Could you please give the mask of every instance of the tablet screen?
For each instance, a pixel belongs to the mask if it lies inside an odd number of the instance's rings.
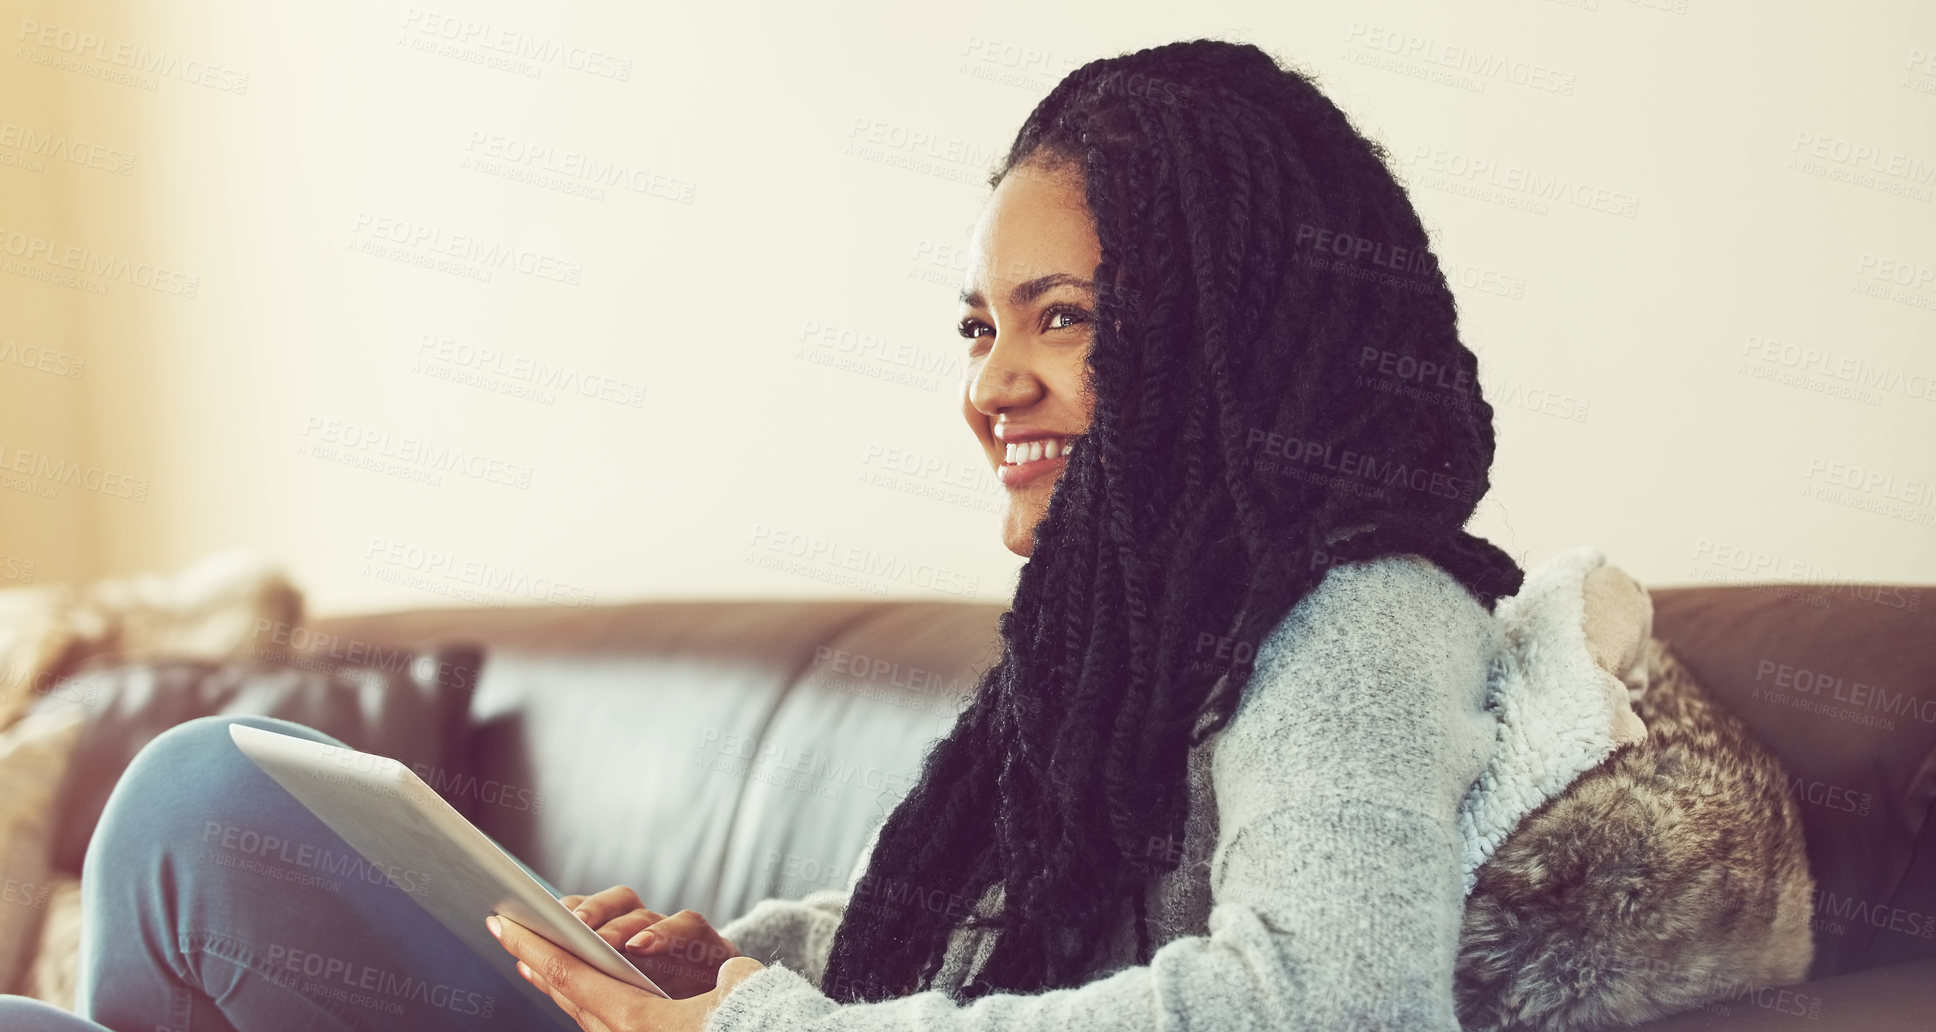
[[[510,965],[514,960],[491,938],[484,925],[484,917],[497,913],[540,935],[613,978],[661,996],[668,995],[554,897],[510,856],[468,821],[403,763],[394,759],[234,723],[229,732],[239,749],[374,867],[480,955]]]

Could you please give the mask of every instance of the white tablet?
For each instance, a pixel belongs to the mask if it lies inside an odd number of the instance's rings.
[[[482,925],[486,916],[500,914],[566,950],[611,977],[661,996],[668,995],[552,895],[548,890],[401,762],[385,757],[233,723],[229,731],[238,748],[386,877],[476,950],[500,949]],[[427,873],[400,881],[391,871]]]

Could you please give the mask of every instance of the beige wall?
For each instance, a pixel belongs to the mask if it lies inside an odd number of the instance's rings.
[[[749,595],[1007,596],[1018,564],[994,533],[998,491],[958,416],[953,263],[983,196],[983,168],[1056,77],[1088,58],[1190,35],[1248,38],[1316,73],[1332,96],[1390,148],[1457,277],[1465,329],[1498,412],[1499,458],[1475,527],[1530,563],[1576,543],[1596,543],[1646,583],[1775,578],[1936,581],[1936,8],[1895,0],[1853,17],[1827,6],[1676,1],[1149,5],[1078,16],[1012,3],[917,15],[887,3],[838,19],[795,4],[579,5],[575,11],[506,3],[351,4],[320,10],[213,0],[173,6],[22,0],[0,29],[0,275],[0,575],[43,582],[171,568],[237,544],[288,562],[319,610],[464,602]],[[78,273],[21,253],[40,240]],[[770,568],[806,542],[824,558]],[[588,194],[587,168],[622,173]],[[1565,198],[1524,184],[1568,183]]]

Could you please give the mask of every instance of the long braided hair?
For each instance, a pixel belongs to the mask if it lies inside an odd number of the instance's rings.
[[[993,949],[971,983],[947,989],[959,1002],[992,992],[1030,993],[1087,982],[1128,910],[1143,964],[1152,954],[1144,898],[1151,880],[1177,864],[1170,844],[1181,840],[1188,806],[1187,749],[1226,723],[1250,677],[1255,648],[1336,563],[1394,553],[1424,555],[1456,578],[1487,608],[1519,589],[1524,571],[1500,548],[1461,529],[1486,490],[1494,448],[1492,409],[1477,390],[1476,359],[1457,336],[1455,303],[1416,213],[1386,164],[1387,156],[1305,77],[1254,46],[1198,39],[1095,61],[1072,72],[1030,113],[990,185],[1026,162],[1079,169],[1100,245],[1095,316],[1085,375],[1094,413],[1056,483],[1010,607],[998,620],[1003,650],[949,734],[929,750],[918,782],[888,816],[834,940],[821,989],[840,1002],[888,999],[932,987],[956,922],[997,929]],[[1003,904],[990,919],[970,911],[992,884]]]

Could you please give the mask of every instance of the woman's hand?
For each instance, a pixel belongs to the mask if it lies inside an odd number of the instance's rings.
[[[713,990],[721,964],[739,955],[735,946],[714,930],[702,915],[686,909],[667,917],[645,907],[632,888],[617,886],[588,896],[566,895],[560,901],[676,1000]]]
[[[764,966],[750,958],[735,956],[719,966],[712,990],[683,999],[666,999],[611,978],[546,939],[499,915],[486,918],[487,928],[518,961],[519,973],[548,996],[587,1032],[702,1032],[710,1015],[730,991]]]

